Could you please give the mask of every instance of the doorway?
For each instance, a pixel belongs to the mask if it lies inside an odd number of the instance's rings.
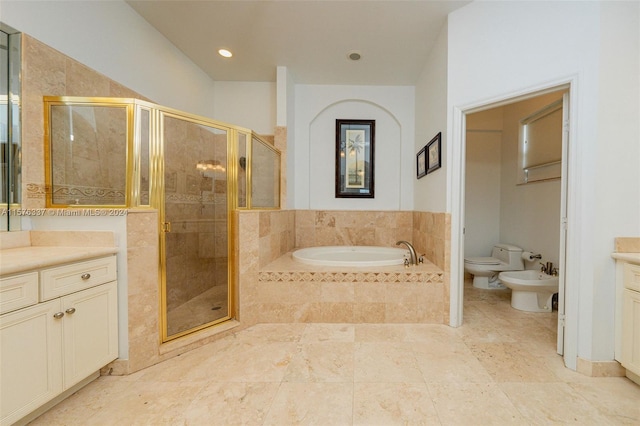
[[[454,153],[454,179],[459,175],[460,194],[453,192],[452,221],[452,242],[457,241],[458,245],[452,243],[452,283],[457,283],[451,292],[452,298],[451,325],[456,326],[463,323],[464,277],[464,257],[490,256],[492,246],[498,243],[513,244],[542,255],[542,260],[558,266],[560,283],[557,304],[557,353],[564,354],[564,307],[566,224],[568,150],[569,84],[564,84],[464,110],[458,110],[460,150]],[[533,179],[527,180],[520,149],[522,120],[557,100],[562,108],[558,153],[560,161],[544,167],[544,173],[535,169]],[[540,268],[537,262],[525,262],[525,269]],[[455,209],[456,194],[459,202],[458,216]],[[455,128],[453,134],[456,142]]]

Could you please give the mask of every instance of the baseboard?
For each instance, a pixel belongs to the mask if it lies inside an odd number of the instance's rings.
[[[640,376],[631,372],[632,371],[626,370],[626,377],[628,378],[635,383],[639,385],[640,385]]]
[[[624,377],[626,373],[626,369],[620,365],[617,361],[592,361],[577,357],[577,365],[576,371],[582,374],[593,377]]]

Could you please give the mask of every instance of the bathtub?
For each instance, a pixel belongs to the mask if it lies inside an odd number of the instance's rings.
[[[292,253],[293,259],[302,263],[312,265],[335,266],[364,267],[380,266],[401,265],[409,258],[409,251],[401,248],[370,246],[322,246],[299,249]]]

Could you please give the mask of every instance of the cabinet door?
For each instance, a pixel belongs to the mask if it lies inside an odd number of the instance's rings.
[[[636,374],[640,375],[640,292],[632,291],[626,288],[623,293],[623,307],[622,330],[622,358],[621,362],[624,367]]]
[[[0,402],[1,424],[11,424],[53,398],[62,391],[62,361],[61,350],[63,318],[60,313],[60,301],[54,300],[0,316],[0,373],[1,377]]]
[[[116,281],[69,295],[62,298],[62,308],[65,313],[63,335],[64,371],[64,382],[65,388],[72,386],[98,370],[118,357],[117,304],[117,285]]]

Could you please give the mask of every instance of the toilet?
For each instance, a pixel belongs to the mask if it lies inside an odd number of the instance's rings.
[[[524,263],[522,257],[523,249],[514,245],[506,244],[496,244],[493,248],[491,257],[477,257],[465,258],[464,263],[464,268],[466,272],[473,275],[473,287],[483,289],[504,289],[498,278],[499,273],[503,271],[518,271],[524,269]]]

